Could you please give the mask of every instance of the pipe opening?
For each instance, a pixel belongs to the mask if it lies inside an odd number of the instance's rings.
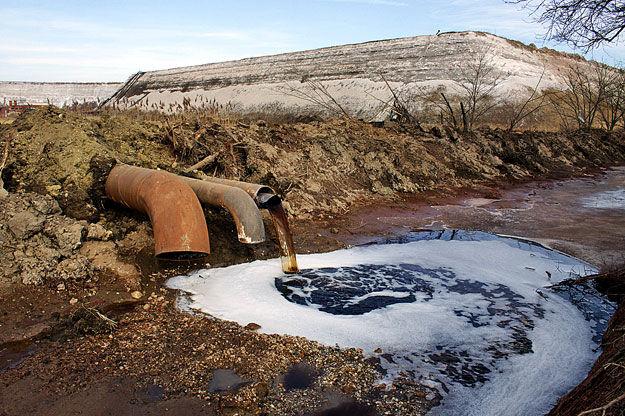
[[[189,251],[182,252],[170,252],[160,253],[156,255],[156,258],[160,260],[181,261],[202,259],[208,256],[208,254],[204,253]]]
[[[281,198],[276,195],[272,193],[266,192],[260,192],[256,195],[258,206],[265,209],[269,209],[273,207],[281,204]]]

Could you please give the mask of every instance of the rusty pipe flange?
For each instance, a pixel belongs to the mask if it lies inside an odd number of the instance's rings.
[[[155,242],[155,254],[157,258],[176,260],[200,258],[208,255],[210,251],[208,232],[205,219],[201,205],[193,190],[183,181],[173,174],[166,172],[124,165],[117,165],[110,171],[105,187],[106,195],[113,200],[137,211],[148,215],[152,224]]]

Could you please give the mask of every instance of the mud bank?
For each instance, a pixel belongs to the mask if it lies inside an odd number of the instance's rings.
[[[85,116],[52,107],[30,111],[0,130],[2,142],[12,137],[2,179],[10,194],[0,201],[0,267],[0,311],[2,323],[0,414],[47,414],[52,409],[61,415],[100,407],[103,414],[162,413],[165,408],[179,413],[204,411],[215,414],[328,414],[330,408],[356,409],[362,414],[422,414],[438,400],[422,387],[406,382],[390,390],[375,383],[380,373],[359,351],[324,347],[308,340],[257,334],[253,322],[246,327],[201,316],[188,317],[176,312],[171,295],[161,290],[163,279],[206,264],[171,264],[153,260],[153,240],[148,219],[103,199],[102,182],[116,161],[177,173],[208,157],[202,173],[269,184],[289,203],[288,210],[294,223],[296,248],[299,253],[327,251],[367,238],[381,230],[363,220],[377,209],[404,209],[411,197],[419,208],[477,189],[482,197],[498,198],[502,184],[527,181],[539,177],[575,175],[625,160],[625,143],[620,135],[602,132],[558,134],[504,132],[485,130],[462,136],[456,133],[399,126],[379,129],[361,122],[334,121],[276,125],[262,121],[246,122],[187,117],[156,121],[118,116]],[[212,246],[210,265],[217,266],[279,256],[274,235],[266,244],[250,247],[239,244],[231,217],[218,210],[206,210]],[[303,387],[291,388],[285,380],[292,374],[307,374]],[[420,217],[420,210],[409,208],[405,216]],[[395,228],[383,229],[390,235],[402,234]],[[356,209],[374,205],[367,215]],[[118,391],[122,400],[110,400]],[[226,378],[226,386],[216,383]]]

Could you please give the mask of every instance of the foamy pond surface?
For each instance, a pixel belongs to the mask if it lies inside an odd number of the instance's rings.
[[[245,325],[251,322],[260,323],[262,332],[303,336],[326,344],[362,348],[366,354],[378,360],[385,372],[384,381],[388,383],[402,373],[421,383],[437,388],[444,398],[442,406],[434,409],[431,414],[468,415],[538,415],[549,411],[558,398],[582,380],[596,359],[601,335],[613,310],[613,305],[593,293],[558,292],[544,287],[561,280],[594,272],[593,267],[576,259],[528,241],[472,231],[445,230],[414,233],[395,242],[298,257],[302,273],[291,275],[282,274],[279,260],[260,261],[223,268],[203,270],[189,276],[178,276],[168,282],[169,287],[182,290],[180,305]]]

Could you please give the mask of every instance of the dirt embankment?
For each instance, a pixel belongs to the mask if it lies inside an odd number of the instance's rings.
[[[287,201],[289,214],[299,222],[298,252],[324,250],[310,221],[342,217],[353,207],[374,202],[394,200],[426,191],[448,194],[460,187],[476,187],[543,176],[573,174],[582,170],[625,161],[625,141],[622,135],[600,132],[563,134],[519,133],[485,130],[463,135],[436,127],[429,130],[399,125],[380,129],[361,122],[336,120],[271,126],[264,121],[219,123],[199,116],[174,117],[163,122],[143,121],[125,116],[85,116],[49,106],[22,114],[13,124],[0,126],[1,143],[12,137],[2,178],[9,194],[0,200],[0,312],[2,316],[0,357],[12,366],[10,350],[24,340],[53,337],[16,368],[0,367],[0,378],[7,388],[0,397],[1,413],[15,414],[59,406],[60,412],[78,409],[85,402],[120,388],[137,407],[155,413],[163,406],[172,409],[208,409],[219,414],[265,412],[271,414],[294,414],[299,406],[321,415],[328,402],[343,407],[357,406],[364,415],[373,408],[397,414],[417,414],[434,404],[425,391],[410,385],[388,391],[355,380],[370,380],[377,370],[356,351],[327,348],[308,341],[258,335],[250,328],[216,322],[204,317],[184,317],[174,311],[170,299],[159,291],[162,278],[184,269],[153,260],[153,241],[148,218],[106,200],[102,185],[115,162],[179,172],[204,159],[202,173],[270,185]],[[253,248],[239,245],[232,220],[221,210],[206,210],[212,249],[210,264],[221,265],[278,255],[274,240]],[[209,391],[207,384],[224,376],[219,370],[230,369],[245,380],[233,391]],[[288,389],[281,380],[294,368],[313,374],[310,387]],[[136,310],[108,327],[99,314],[126,305]],[[261,367],[257,354],[270,352],[274,354]],[[72,343],[58,342],[58,332],[72,329],[60,339],[74,339]],[[14,400],[25,388],[34,393]]]
[[[200,170],[205,174],[265,184],[273,187],[286,201],[287,210],[299,223],[318,218],[332,219],[344,215],[354,206],[389,200],[400,200],[404,194],[418,194],[424,191],[451,193],[456,189],[552,175],[573,174],[583,169],[608,165],[625,160],[625,140],[619,134],[602,132],[559,134],[527,132],[509,133],[497,130],[483,130],[461,135],[453,131],[435,127],[428,131],[414,126],[395,125],[389,128],[377,128],[363,122],[338,120],[270,126],[265,121],[220,123],[196,115],[175,117],[161,122],[141,121],[125,116],[85,116],[50,106],[25,113],[0,131],[3,141],[12,136],[7,161],[2,177],[11,196],[3,202],[1,236],[2,275],[0,283],[18,282],[64,288],[68,267],[76,268],[75,276],[108,276],[109,280],[124,281],[123,291],[140,291],[141,276],[153,271],[145,261],[137,261],[138,253],[149,259],[152,242],[151,230],[145,216],[128,211],[106,199],[103,190],[107,175],[114,163],[125,163],[178,173],[202,160],[209,160]],[[220,210],[207,210],[213,249],[210,264],[219,265],[276,254],[272,243],[251,248],[235,243],[233,222]]]

